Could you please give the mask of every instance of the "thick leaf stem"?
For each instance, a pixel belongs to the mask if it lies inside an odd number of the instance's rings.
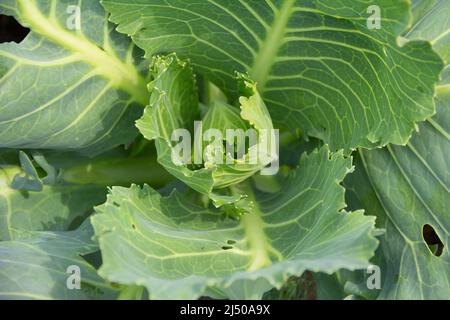
[[[248,268],[248,271],[254,271],[269,266],[272,262],[271,256],[274,255],[280,258],[280,253],[272,247],[265,233],[265,224],[262,218],[262,213],[259,208],[256,201],[252,187],[250,182],[245,182],[237,186],[231,187],[233,193],[247,194],[248,200],[253,203],[253,208],[251,212],[242,216],[241,218],[241,224],[245,230],[246,238],[252,258],[251,262]]]
[[[263,91],[265,87],[269,74],[280,49],[283,43],[285,32],[294,8],[296,1],[294,0],[285,0],[279,11],[275,14],[273,27],[268,32],[267,37],[260,49],[260,53],[256,58],[250,74],[253,79],[258,83],[259,90]]]
[[[139,158],[131,158],[107,159],[95,160],[86,164],[67,169],[63,171],[62,178],[66,182],[78,184],[92,184],[108,186],[128,186],[132,184],[139,184],[146,183],[156,188],[162,187],[174,178],[163,168],[159,165],[154,157],[141,157]]]

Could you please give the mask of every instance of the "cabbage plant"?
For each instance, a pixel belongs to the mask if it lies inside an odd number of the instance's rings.
[[[30,31],[23,41],[0,43],[0,299],[269,299],[449,299],[450,159],[450,64],[450,3],[446,0],[133,0],[74,1],[70,0],[1,0],[0,13],[12,17]]]

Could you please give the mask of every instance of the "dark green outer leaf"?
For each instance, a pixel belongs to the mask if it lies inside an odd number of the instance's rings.
[[[357,173],[351,176],[345,185],[351,190],[350,201],[352,208],[366,208],[367,213],[377,215],[379,227],[386,229],[374,263],[379,264],[381,268],[383,283],[379,298],[386,299],[450,299],[449,279],[450,275],[449,235],[450,231],[450,172],[448,160],[450,153],[450,122],[448,118],[449,100],[444,103],[438,99],[438,113],[436,117],[419,126],[419,133],[414,135],[407,147],[390,146],[380,151],[361,151],[361,161],[357,162]],[[423,237],[423,229],[426,224],[433,228],[444,245],[442,254],[437,258],[430,250]]]
[[[288,0],[284,1],[258,0],[205,0],[190,1],[136,0],[132,2],[121,0],[103,0],[102,4],[111,14],[111,20],[119,25],[118,31],[131,35],[135,43],[146,51],[147,56],[175,51],[181,58],[189,58],[194,68],[235,99],[238,95],[233,77],[235,71],[248,72],[256,82],[268,106],[276,125],[293,129],[300,128],[330,144],[332,149],[379,146],[389,143],[406,144],[416,122],[424,120],[435,112],[432,96],[443,64],[428,43],[422,41],[410,42],[399,48],[396,38],[407,29],[410,16],[408,1],[378,0],[374,1],[352,0]],[[367,23],[369,5],[380,5],[382,25],[381,30],[368,30]]]
[[[89,154],[97,154],[121,144],[129,143],[137,134],[132,122],[139,116],[140,105],[147,105],[148,95],[146,81],[139,73],[140,52],[127,37],[119,34],[113,30],[113,26],[107,22],[106,14],[97,1],[85,1],[77,2],[66,0],[61,1],[25,0],[3,0],[0,5],[0,12],[15,16],[23,25],[30,28],[31,32],[21,44],[9,43],[0,44],[0,147],[39,149],[77,149]],[[68,10],[75,5],[80,7],[81,30],[70,30],[67,25],[74,13]]]
[[[450,156],[450,120],[449,116],[450,98],[448,87],[448,72],[444,71],[443,80],[438,87],[436,101],[438,113],[420,126],[406,147],[389,146],[385,149],[377,151],[361,151],[361,161],[357,162],[357,173],[348,180],[346,185],[353,191],[348,195],[353,208],[365,208],[368,213],[377,215],[379,226],[386,229],[386,233],[381,239],[381,245],[373,262],[380,265],[382,272],[383,284],[378,296],[383,299],[450,299],[450,258],[449,254],[450,214],[450,166],[448,160]],[[450,3],[444,0],[414,1],[414,25],[406,36],[412,39],[420,39],[430,41],[447,62],[450,55],[450,22],[448,18]],[[435,256],[425,243],[423,229],[425,225],[432,226],[444,247],[440,257]]]

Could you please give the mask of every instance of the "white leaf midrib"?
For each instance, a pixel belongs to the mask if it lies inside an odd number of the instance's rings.
[[[37,6],[34,0],[18,0],[18,6],[23,22],[27,24],[33,31],[68,50],[80,55],[83,61],[93,66],[99,75],[109,80],[114,87],[119,88],[128,93],[139,103],[146,105],[148,101],[148,91],[144,80],[134,66],[127,65],[116,57],[109,54],[80,34],[71,33],[49,18],[43,15]]]
[[[265,40],[260,48],[258,55],[256,57],[252,67],[249,73],[254,81],[257,82],[259,90],[263,92],[275,60],[282,45],[283,45],[284,37],[286,33],[286,28],[294,11],[292,10],[295,6],[295,0],[285,0],[279,10],[275,14],[273,23],[271,28],[268,32]]]
[[[246,271],[253,271],[265,268],[272,264],[272,258],[275,258],[279,260],[283,260],[282,254],[277,249],[273,247],[265,231],[266,224],[262,217],[263,213],[260,209],[251,187],[247,185],[242,187],[244,193],[248,196],[248,200],[254,204],[253,209],[250,213],[246,214],[241,217],[241,225],[244,230],[245,238],[248,245],[248,252],[250,253],[251,259]]]

